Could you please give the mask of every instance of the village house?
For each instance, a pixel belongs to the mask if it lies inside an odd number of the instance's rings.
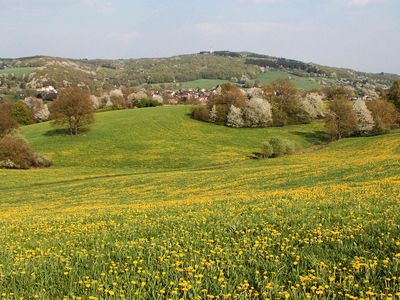
[[[36,90],[37,95],[36,97],[40,99],[47,100],[53,100],[57,98],[58,96],[58,91],[52,86],[46,86],[48,87],[43,87]]]

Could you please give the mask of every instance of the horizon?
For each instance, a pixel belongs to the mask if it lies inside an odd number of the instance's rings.
[[[43,57],[56,58],[70,60],[78,60],[83,61],[87,60],[91,61],[98,60],[130,60],[153,59],[166,59],[174,57],[195,55],[201,53],[200,52],[190,53],[177,54],[169,56],[147,57],[137,57],[115,58],[88,57],[66,57],[47,55],[37,55],[18,57],[0,57],[0,59],[7,60],[30,59],[28,58]],[[301,61],[307,63],[329,67],[345,69],[348,69],[356,72],[372,74],[377,74],[381,73],[400,76],[400,71],[399,73],[387,72],[381,71],[383,72],[371,72],[363,70],[355,69],[349,67],[345,67],[329,65],[324,65],[320,63],[312,61]],[[237,51],[224,49],[225,50],[215,50],[212,52],[221,51],[226,51],[238,53],[246,53],[244,52],[263,55],[267,55],[272,57],[289,59],[292,60],[299,60],[295,58],[287,57],[282,57],[271,55],[267,53],[258,53],[250,51],[241,50]],[[209,51],[207,50],[200,50],[203,51]]]
[[[10,3],[4,0],[0,0],[0,33],[3,39],[0,57],[7,58],[16,58],[36,56],[46,56],[76,59],[125,59],[160,58],[197,53],[203,51],[222,49],[238,52],[251,52],[286,58],[328,66],[353,69],[362,72],[400,74],[400,62],[397,58],[397,54],[400,50],[400,42],[395,37],[400,30],[400,3],[393,0],[329,0],[325,1],[287,0],[222,0],[214,4],[210,0],[187,3],[181,0],[177,0],[166,3],[156,0],[140,3],[123,0],[110,1],[104,0],[60,0],[55,2],[47,0],[17,0]]]

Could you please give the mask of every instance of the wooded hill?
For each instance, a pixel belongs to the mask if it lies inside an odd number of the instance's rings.
[[[16,95],[23,96],[27,91],[49,85],[59,88],[70,86],[88,87],[92,92],[99,92],[122,86],[132,87],[157,84],[157,88],[177,88],[181,82],[186,87],[202,87],[197,80],[213,80],[204,86],[216,84],[220,81],[231,81],[243,85],[252,86],[256,84],[264,84],[278,77],[285,77],[298,82],[298,87],[308,89],[334,85],[338,85],[352,88],[359,94],[374,90],[387,88],[393,80],[400,79],[400,75],[382,73],[378,74],[365,73],[347,69],[330,67],[283,58],[246,52],[215,51],[217,52],[202,52],[197,54],[183,55],[165,58],[128,59],[110,60],[96,59],[92,60],[84,59],[71,59],[41,56],[13,59],[0,59],[0,94]]]

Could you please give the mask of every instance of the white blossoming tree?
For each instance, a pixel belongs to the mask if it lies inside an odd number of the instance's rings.
[[[247,127],[267,127],[271,125],[272,121],[272,107],[268,101],[261,98],[251,98],[250,100],[246,101],[246,105],[244,109],[244,117],[245,123]]]
[[[231,127],[240,128],[244,126],[243,113],[241,109],[236,107],[233,105],[231,105],[229,113],[227,117],[227,123],[226,125]]]
[[[213,105],[211,110],[210,113],[210,118],[209,116],[210,122],[215,123],[217,119],[217,110],[216,105]]]
[[[323,97],[320,94],[316,93],[308,93],[302,100],[301,98],[300,104],[303,109],[304,110],[313,118],[321,118],[325,116],[326,112],[323,100],[322,101]]]
[[[365,101],[361,100],[357,100],[353,105],[353,109],[356,115],[358,123],[358,129],[361,135],[362,134],[366,134],[370,132],[374,129],[375,122],[372,115],[371,111],[367,108]]]

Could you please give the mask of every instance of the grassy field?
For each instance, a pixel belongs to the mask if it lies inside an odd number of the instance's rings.
[[[12,95],[0,94],[0,98],[10,99],[16,101],[18,100],[18,96]]]
[[[3,74],[9,74],[22,75],[31,73],[34,69],[35,68],[27,67],[16,67],[18,68],[14,68],[0,69],[0,75]]]
[[[152,84],[150,85],[154,88],[160,88],[160,86],[165,85],[169,86],[173,85],[173,88],[186,88],[201,89],[205,89],[209,90],[214,88],[219,85],[224,83],[228,83],[230,81],[225,80],[215,79],[200,79],[198,80],[189,81],[185,82],[182,82],[174,84],[170,83],[158,84]],[[143,84],[138,87],[143,87],[147,86]]]
[[[215,79],[216,80],[210,79],[199,79],[201,80],[197,80],[186,82],[180,83],[179,86],[181,88],[191,88],[210,89],[214,88],[217,86],[221,84],[229,82],[230,81],[225,80],[221,80]]]
[[[247,158],[264,140],[275,135],[292,139],[305,148],[325,140],[322,123],[267,129],[234,129],[197,122],[188,118],[189,107],[162,107],[100,113],[92,130],[80,137],[64,136],[46,123],[24,127],[22,131],[35,150],[50,155],[56,164],[50,169],[23,171],[0,171],[0,287],[0,296],[5,299],[166,299],[363,299],[386,298],[397,299],[400,295],[400,212],[398,208],[400,196],[400,132],[375,137],[346,139],[317,151],[268,160],[251,160]]]
[[[321,88],[321,87],[318,83],[311,80],[307,78],[300,77],[286,72],[280,71],[272,71],[264,73],[263,73],[259,75],[256,79],[258,80],[263,84],[268,84],[278,79],[291,79],[297,88],[306,90],[317,89]]]

